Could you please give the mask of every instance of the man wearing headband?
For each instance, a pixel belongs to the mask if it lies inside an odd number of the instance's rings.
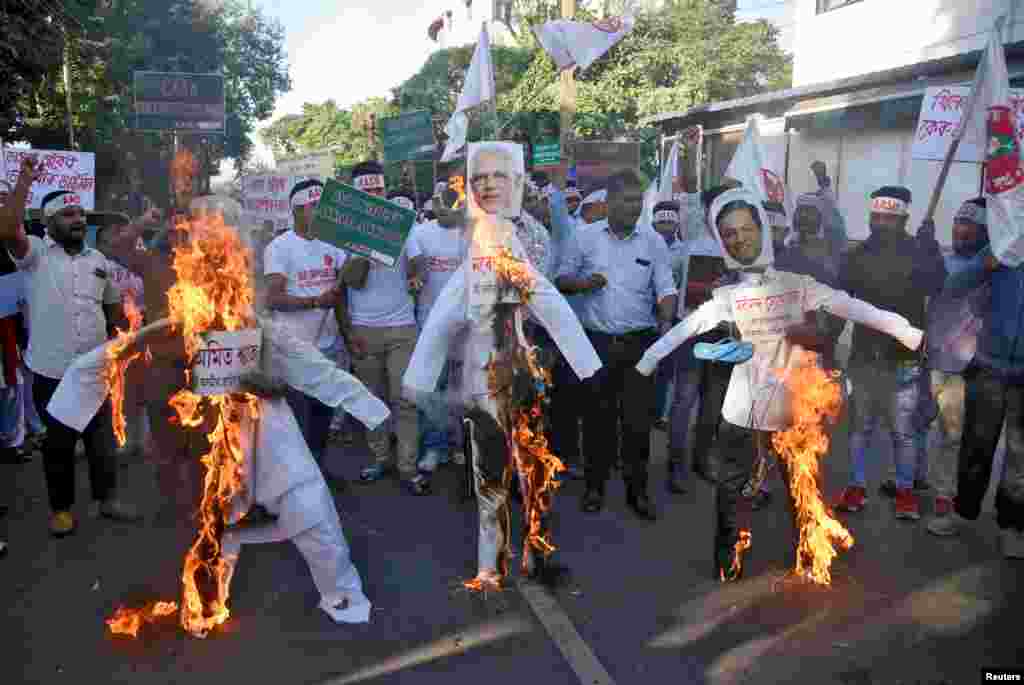
[[[717,575],[721,581],[736,581],[742,574],[742,546],[736,545],[750,530],[750,500],[767,473],[767,457],[773,453],[772,433],[789,428],[791,404],[784,378],[793,369],[806,362],[801,343],[790,335],[803,325],[805,314],[823,308],[833,314],[890,334],[910,349],[918,348],[923,334],[900,315],[882,311],[806,277],[774,270],[772,243],[759,197],[740,187],[717,194],[709,209],[714,233],[722,248],[728,268],[740,272],[740,283],[717,288],[712,297],[650,347],[636,367],[641,374],[649,376],[660,362],[688,339],[712,329],[724,321],[734,322],[743,338],[752,345],[752,357],[735,365],[723,405],[721,426],[715,451],[717,464],[715,562]],[[778,461],[787,489],[789,484],[784,462]]]
[[[335,359],[340,352],[339,323],[343,316],[340,274],[347,257],[346,252],[311,236],[311,229],[314,216],[324,185],[316,179],[306,179],[294,185],[289,196],[294,222],[293,229],[278,236],[265,247],[263,258],[267,309],[273,312],[274,319],[285,324],[296,337],[315,346],[327,359]],[[344,487],[344,479],[330,472],[324,463],[333,409],[320,401],[289,388],[286,397],[312,454],[320,465],[325,477],[339,487]]]
[[[951,297],[968,297],[979,286],[989,285],[991,291],[985,302],[985,314],[970,372],[967,376],[964,435],[958,461],[958,474],[954,507],[957,515],[971,521],[978,520],[993,472],[993,457],[1004,423],[1006,448],[1002,473],[996,490],[995,505],[1003,555],[1011,559],[1024,559],[1024,417],[1024,382],[1024,328],[1021,317],[1022,308],[1021,295],[1024,291],[1024,266],[1010,267],[1000,262],[991,245],[981,249],[964,268],[950,275],[944,287]],[[975,222],[981,217],[978,206],[959,214],[958,223]],[[993,191],[992,184],[986,184],[986,214],[1000,198]],[[969,252],[970,237],[961,235],[960,254]]]
[[[641,519],[654,520],[658,517],[647,493],[650,432],[654,420],[654,380],[641,377],[632,370],[646,348],[657,338],[658,331],[670,325],[676,308],[676,295],[666,243],[655,232],[636,228],[643,206],[643,186],[636,173],[628,170],[610,178],[608,185],[608,220],[581,230],[570,244],[559,265],[556,285],[565,294],[582,294],[579,317],[605,367],[590,382],[584,426],[587,486],[582,503],[584,511],[593,513],[602,510],[605,487],[612,465],[622,456],[628,505]],[[619,450],[619,428],[623,437]]]
[[[393,419],[375,428],[366,437],[375,462],[361,470],[360,479],[363,483],[375,482],[397,471],[408,492],[419,497],[431,492],[429,473],[419,473],[417,465],[419,430],[417,408],[401,394],[401,379],[407,368],[417,337],[414,300],[409,287],[418,281],[418,275],[409,268],[407,251],[404,245],[398,264],[392,268],[373,263],[362,257],[350,255],[343,272],[343,281],[347,287],[348,317],[342,332],[353,359],[354,373],[373,393],[387,404]],[[383,168],[377,161],[368,160],[353,167],[351,183],[353,187],[379,197],[386,196]]]
[[[599,189],[588,194],[583,200],[580,207],[580,214],[583,220],[587,224],[592,224],[606,219],[608,211],[608,206],[607,199],[608,195],[606,189]]]
[[[947,288],[928,302],[927,350],[932,394],[937,405],[941,441],[929,462],[929,476],[936,493],[933,518],[927,525],[929,532],[941,536],[956,535],[962,519],[954,512],[958,458],[965,425],[965,372],[974,360],[979,334],[988,310],[992,295],[990,283],[982,283],[965,295],[955,295]],[[988,245],[988,239],[985,197],[965,201],[955,215],[952,230],[953,253],[944,257],[947,273],[954,275],[968,268],[973,258]],[[928,427],[922,427],[919,439],[927,439]]]
[[[884,421],[890,424],[896,468],[895,516],[905,520],[919,520],[920,512],[915,489],[923,489],[928,454],[916,438],[923,424],[921,407],[928,394],[927,378],[919,353],[909,350],[883,335],[863,327],[856,327],[853,332],[851,355],[848,366],[853,389],[851,400],[850,452],[851,468],[849,484],[837,501],[837,508],[851,512],[860,511],[866,504],[866,477],[869,443],[879,423]],[[897,186],[885,186],[871,194],[870,237],[847,254],[839,274],[839,286],[852,295],[882,309],[898,313],[920,329],[926,325],[925,300],[942,289],[946,271],[939,245],[934,237],[934,223],[923,224],[914,238],[906,232],[912,195],[908,188]]]
[[[139,517],[117,499],[117,464],[111,448],[113,441],[109,410],[100,412],[81,434],[54,419],[46,408],[61,379],[75,357],[105,343],[113,324],[122,322],[118,294],[109,278],[115,266],[103,255],[85,245],[86,215],[77,194],[58,190],[43,197],[40,208],[47,221],[52,244],[25,233],[24,208],[31,185],[41,170],[34,157],[25,157],[11,199],[0,211],[0,243],[13,259],[19,271],[25,272],[31,333],[25,362],[34,375],[33,386],[35,404],[48,430],[43,447],[45,472],[51,510],[50,532],[57,537],[72,534],[77,526],[72,511],[75,498],[75,444],[83,437],[89,462],[91,492],[102,516],[120,521],[136,521]]]

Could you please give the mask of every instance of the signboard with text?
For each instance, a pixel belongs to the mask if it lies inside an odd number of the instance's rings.
[[[384,266],[395,267],[416,217],[416,213],[405,209],[387,200],[370,195],[332,179],[327,182],[317,208],[312,231],[314,237],[354,254],[365,257]]]
[[[228,332],[222,331],[203,333],[203,346],[198,349],[192,359],[193,391],[200,396],[224,394],[236,392],[240,389],[242,378],[249,373],[256,371],[260,368],[262,334],[259,328]]]
[[[296,183],[311,178],[324,179],[316,175],[291,175],[272,172],[242,177],[242,188],[243,222],[247,225],[259,227],[267,220],[273,223],[275,233],[290,228],[293,220],[289,199],[290,192]]]
[[[425,109],[403,113],[398,115],[377,120],[382,143],[384,160],[388,163],[422,159],[431,159],[436,148],[431,113]]]
[[[970,92],[970,86],[944,86],[928,88],[925,93],[912,147],[912,159],[944,160],[950,145],[961,123],[962,111],[966,105]],[[1024,89],[1010,89],[1010,104],[1016,115],[1016,128],[1018,141],[1024,142]],[[985,162],[985,150],[970,141],[962,140],[957,150],[954,161],[980,163]]]
[[[335,158],[332,152],[318,152],[292,158],[279,160],[276,163],[276,172],[296,176],[303,176],[322,179],[332,178],[335,174]]]
[[[61,190],[71,191],[74,196],[67,196],[68,201],[74,201],[83,208],[90,211],[95,209],[95,189],[96,185],[95,154],[89,153],[55,150],[21,149],[7,147],[3,149],[3,163],[0,167],[5,169],[7,181],[13,186],[17,180],[24,157],[36,157],[42,168],[42,175],[31,187],[26,205],[29,208],[39,208],[42,198],[52,191]]]
[[[137,130],[176,131],[203,133],[224,133],[226,113],[224,78],[221,74],[201,74],[170,72],[136,71],[134,75],[134,89],[136,124]]]

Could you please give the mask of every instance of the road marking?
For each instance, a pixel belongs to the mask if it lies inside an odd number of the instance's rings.
[[[521,594],[534,612],[551,638],[580,680],[581,685],[615,685],[615,682],[580,635],[571,620],[558,603],[554,596],[537,584],[519,579],[517,586]]]

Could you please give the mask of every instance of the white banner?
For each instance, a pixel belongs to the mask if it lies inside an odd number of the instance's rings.
[[[259,328],[227,332],[221,331],[203,334],[205,345],[195,353],[192,367],[193,389],[199,396],[225,394],[238,391],[242,377],[260,368],[262,334]]]
[[[758,287],[736,289],[733,295],[733,311],[736,324],[744,340],[753,344],[772,343],[784,336],[787,328],[802,323],[804,319],[802,292],[791,283],[779,282]]]
[[[0,276],[0,318],[10,316],[19,312],[26,295],[25,291],[24,276],[24,272],[18,271]]]
[[[290,227],[293,221],[289,198],[292,187],[299,182],[311,178],[325,181],[324,177],[316,175],[293,175],[272,172],[265,174],[244,177],[242,181],[243,209],[243,223],[256,228],[262,226],[263,222],[269,220],[273,222],[275,231],[283,231]]]
[[[962,112],[970,95],[970,86],[945,86],[928,88],[925,93],[912,147],[912,159],[944,160],[956,132],[961,124]],[[1010,89],[1009,105],[1016,115],[1016,128],[1018,141],[1024,141],[1024,89]],[[981,146],[965,138],[959,145],[954,161],[980,163],[984,161],[986,152]]]
[[[80,199],[80,205],[87,210],[95,210],[95,153],[30,149],[21,149],[5,147],[3,151],[7,180],[13,186],[17,181],[22,161],[25,157],[34,156],[38,158],[44,172],[40,180],[32,185],[26,205],[30,208],[39,208],[42,198],[52,191],[67,190],[76,193]]]
[[[280,160],[276,164],[276,171],[284,175],[314,177],[323,180],[334,177],[335,165],[334,153],[328,152],[318,152],[293,158]]]

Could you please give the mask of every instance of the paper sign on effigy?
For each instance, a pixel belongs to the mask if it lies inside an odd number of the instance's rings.
[[[804,313],[801,290],[794,287],[792,283],[781,283],[777,282],[750,288],[737,288],[732,295],[732,306],[735,322],[744,340],[755,345],[775,342],[785,335],[787,328],[803,323]]]
[[[970,94],[971,86],[945,86],[928,88],[925,93],[912,147],[912,159],[944,160],[948,150],[961,123],[962,113]],[[1015,114],[1016,128],[1018,141],[1024,141],[1024,89],[1009,89],[1009,105]],[[985,150],[973,141],[964,138],[959,145],[954,161],[980,163],[985,161]]]
[[[6,171],[6,179],[13,187],[17,181],[23,159],[27,157],[36,157],[41,168],[40,178],[32,185],[26,203],[27,208],[39,208],[41,201],[48,193],[59,190],[72,191],[77,197],[82,208],[90,211],[95,209],[95,189],[96,185],[95,154],[69,151],[29,149],[20,149],[5,147],[3,151],[4,161],[3,167]]]
[[[260,368],[262,336],[261,330],[257,328],[230,332],[220,331],[203,334],[204,345],[195,354],[192,361],[192,374],[193,390],[196,394],[204,396],[237,392],[245,375]]]

